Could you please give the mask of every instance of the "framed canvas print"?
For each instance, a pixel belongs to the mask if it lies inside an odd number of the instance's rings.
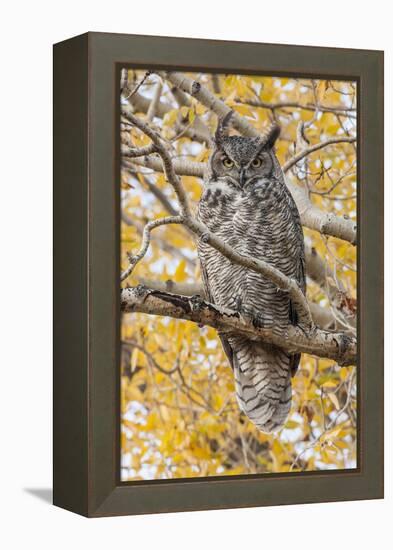
[[[54,504],[90,517],[129,514],[380,498],[383,494],[383,53],[371,51],[90,33],[54,45]]]

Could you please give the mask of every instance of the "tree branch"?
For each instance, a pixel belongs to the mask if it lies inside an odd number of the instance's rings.
[[[150,138],[156,147],[157,152],[160,156],[162,161],[162,169],[168,182],[172,185],[179,201],[180,213],[186,215],[190,215],[190,211],[187,196],[179,178],[174,169],[171,157],[162,141],[161,137],[148,125],[132,114],[122,108],[121,112],[132,124],[138,128]]]
[[[198,295],[205,300],[206,298],[203,287],[200,283],[179,283],[169,279],[165,281],[149,279],[138,277],[138,283],[150,289],[186,296],[193,296]],[[332,314],[329,308],[323,307],[313,302],[309,302],[310,311],[314,322],[317,327],[324,329],[334,328],[337,323],[339,329],[345,331],[345,326],[338,323],[336,319]]]
[[[199,296],[189,297],[148,289],[142,286],[123,289],[121,293],[121,311],[126,312],[138,312],[153,315],[167,316],[192,321],[196,323],[211,326],[222,333],[231,334],[245,334],[249,339],[259,340],[279,347],[291,354],[298,353],[305,353],[335,360],[339,365],[344,366],[355,365],[357,354],[356,338],[340,332],[330,332],[313,327],[309,331],[305,332],[297,326],[290,325],[284,329],[277,327],[259,328],[252,321],[247,320],[237,312],[216,306],[202,300]]]
[[[146,157],[152,153],[156,152],[156,147],[154,143],[147,146],[138,148],[130,147],[124,144],[122,145],[121,149],[121,153],[122,157],[127,158],[135,159],[139,157]]]
[[[193,140],[196,141],[209,144],[211,140],[211,135],[206,126],[196,117],[193,125],[186,129],[185,125],[178,121],[177,120],[175,130],[185,132],[181,135],[188,137]],[[150,105],[150,99],[149,99],[138,93],[133,96],[130,104],[121,106],[128,112],[131,113],[138,112],[147,113]],[[159,101],[156,106],[156,116],[162,118],[173,109],[170,105],[161,101]]]
[[[128,100],[132,98],[137,93],[139,89],[145,82],[151,73],[151,71],[146,71],[146,72],[143,77],[140,81],[133,89],[129,89],[128,84],[128,79],[126,74],[124,80],[122,84],[122,92],[124,99]],[[128,72],[126,68],[126,73]]]
[[[175,72],[161,72],[160,74],[167,80],[180,89],[195,98],[209,109],[215,113],[221,118],[222,118],[233,110],[197,81],[190,78],[181,73]],[[245,136],[258,137],[260,134],[257,129],[248,123],[245,118],[241,117],[238,113],[233,112],[231,122],[236,129]]]
[[[150,242],[151,235],[151,231],[155,228],[163,225],[172,224],[178,224],[183,223],[183,218],[180,216],[171,216],[159,219],[149,222],[144,226],[142,243],[139,252],[133,256],[129,255],[129,265],[127,269],[121,274],[121,282],[128,278],[139,261],[141,261],[147,252]]]
[[[155,86],[154,92],[146,115],[147,120],[151,122],[154,118],[156,115],[157,109],[160,102],[160,100],[162,92],[163,85],[162,81],[160,77],[158,77],[159,79]]]
[[[356,142],[356,137],[338,137],[336,138],[331,138],[310,146],[302,150],[297,154],[290,159],[283,165],[282,169],[284,173],[285,173],[297,163],[304,158],[310,154],[316,151],[331,145],[339,143],[352,143]]]
[[[320,257],[316,250],[307,243],[305,243],[306,264],[307,274],[325,293],[333,307],[341,310],[343,302],[350,299],[343,285],[337,278],[326,262]]]
[[[151,239],[156,242],[158,241],[160,249],[173,256],[182,260],[184,260],[192,271],[195,269],[195,261],[189,258],[180,248],[170,244],[167,240],[161,239],[158,240],[157,236],[151,233]],[[143,238],[144,225],[143,223],[133,218],[131,218],[123,211],[121,214],[121,218],[123,222],[127,225],[134,227],[139,235]]]
[[[305,190],[295,184],[290,187],[291,193],[296,203],[301,219],[303,225],[324,235],[332,236],[343,240],[355,245],[357,241],[357,224],[346,216],[341,217],[329,212],[323,212],[313,204]]]
[[[280,102],[272,103],[251,99],[243,100],[239,98],[235,98],[236,102],[241,104],[259,108],[268,109],[272,111],[289,108],[305,110],[315,112],[317,109],[322,112],[332,113],[336,115],[343,116],[350,118],[356,118],[356,114],[352,114],[357,109],[349,107],[338,107],[326,105],[307,104],[303,104],[296,102]]]
[[[173,159],[172,161],[173,167],[177,175],[182,176],[192,176],[200,178],[203,178],[206,167],[206,164],[202,162],[195,162],[187,160]],[[148,156],[150,157],[137,158],[133,158],[132,161],[133,164],[145,167],[150,169],[156,172],[163,172],[162,164],[159,158],[155,156]]]
[[[190,128],[184,126],[185,122],[182,118],[181,112],[179,112],[178,118],[175,126],[179,129],[182,136],[186,135],[195,141],[204,142],[211,148],[212,142],[211,135],[208,127],[197,114]],[[171,92],[179,107],[185,106],[190,107],[192,106],[192,102],[187,94],[173,85]]]
[[[326,235],[332,236],[349,242],[356,245],[356,225],[352,220],[338,216],[333,213],[327,213],[322,211],[312,203],[304,189],[287,181],[287,185],[296,203],[300,214],[302,225]],[[176,174],[203,178],[206,164],[201,162],[195,162],[184,160],[174,159],[172,162]],[[152,156],[147,157],[132,159],[133,164],[146,167],[158,172],[162,172],[163,170],[160,159]]]

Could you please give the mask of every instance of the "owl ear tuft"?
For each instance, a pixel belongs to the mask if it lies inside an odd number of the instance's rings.
[[[228,131],[231,120],[233,113],[231,109],[224,117],[219,119],[217,129],[215,133],[215,137],[214,139],[217,145],[219,146],[224,138],[228,136]]]
[[[271,149],[274,145],[279,136],[281,131],[281,127],[276,123],[274,122],[265,133],[259,138],[262,148],[266,148]]]

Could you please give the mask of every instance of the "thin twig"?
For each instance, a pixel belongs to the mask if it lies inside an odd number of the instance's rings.
[[[179,201],[180,210],[181,214],[189,215],[190,211],[187,196],[179,178],[174,169],[171,157],[162,141],[161,136],[147,124],[145,123],[128,111],[122,111],[122,114],[133,124],[149,137],[153,142],[162,161],[163,170],[167,180],[173,187]]]
[[[147,223],[144,228],[143,233],[143,237],[141,246],[139,252],[133,256],[129,255],[129,265],[125,271],[121,275],[121,281],[123,281],[129,277],[137,264],[145,255],[148,249],[150,242],[151,236],[151,232],[153,229],[163,225],[172,224],[179,224],[183,223],[183,216],[170,216],[165,218],[161,218]]]
[[[318,150],[334,144],[341,143],[352,143],[356,142],[356,137],[338,137],[336,138],[331,138],[313,145],[304,149],[290,159],[283,165],[282,169],[284,173],[286,172],[301,160],[310,154]]]
[[[252,107],[267,109],[272,111],[286,109],[297,109],[310,111],[314,112],[316,109],[316,105],[311,103],[303,104],[296,102],[287,101],[272,103],[274,102],[265,102],[258,99],[254,100],[250,99],[244,100],[240,98],[235,98],[236,102],[244,105],[248,105]],[[356,114],[352,113],[357,109],[348,107],[338,107],[326,105],[319,105],[318,107],[321,112],[331,113],[351,118],[356,118]]]
[[[149,76],[151,73],[151,71],[146,71],[145,75],[144,76],[139,83],[135,86],[133,90],[129,91],[129,94],[123,96],[123,99],[128,100],[132,98],[138,91],[140,87],[144,84],[146,80]]]
[[[125,145],[124,144],[121,148],[121,153],[122,157],[129,158],[134,158],[147,156],[155,152],[156,148],[155,144],[150,144],[148,145],[143,147],[137,148],[132,148]]]

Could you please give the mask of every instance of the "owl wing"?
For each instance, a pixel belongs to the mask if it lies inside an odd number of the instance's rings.
[[[298,267],[296,277],[296,279],[304,295],[306,292],[305,262],[304,247],[303,241],[300,244],[300,250]],[[295,375],[298,368],[300,362],[301,354],[297,353],[290,357],[290,363],[291,373],[293,377]],[[295,307],[290,299],[289,308],[289,320],[292,325],[297,325],[298,321],[298,316]]]
[[[286,185],[284,187],[292,219],[294,223],[294,233],[293,237],[295,241],[297,264],[295,267],[295,278],[303,293],[306,294],[305,258],[304,239],[299,212],[292,195]],[[289,319],[292,324],[296,325],[298,321],[296,312],[291,301],[290,304]]]
[[[202,279],[205,295],[209,302],[214,303],[214,298],[212,294],[210,285],[209,284],[208,274],[203,262],[200,257],[200,266]],[[234,362],[234,356],[233,351],[226,337],[218,333],[224,351],[229,361],[231,368],[234,369],[233,360]]]
[[[203,286],[205,294],[206,297],[209,302],[213,303],[213,299],[209,282],[208,275],[206,268],[201,258],[201,255],[199,255],[200,267]]]

